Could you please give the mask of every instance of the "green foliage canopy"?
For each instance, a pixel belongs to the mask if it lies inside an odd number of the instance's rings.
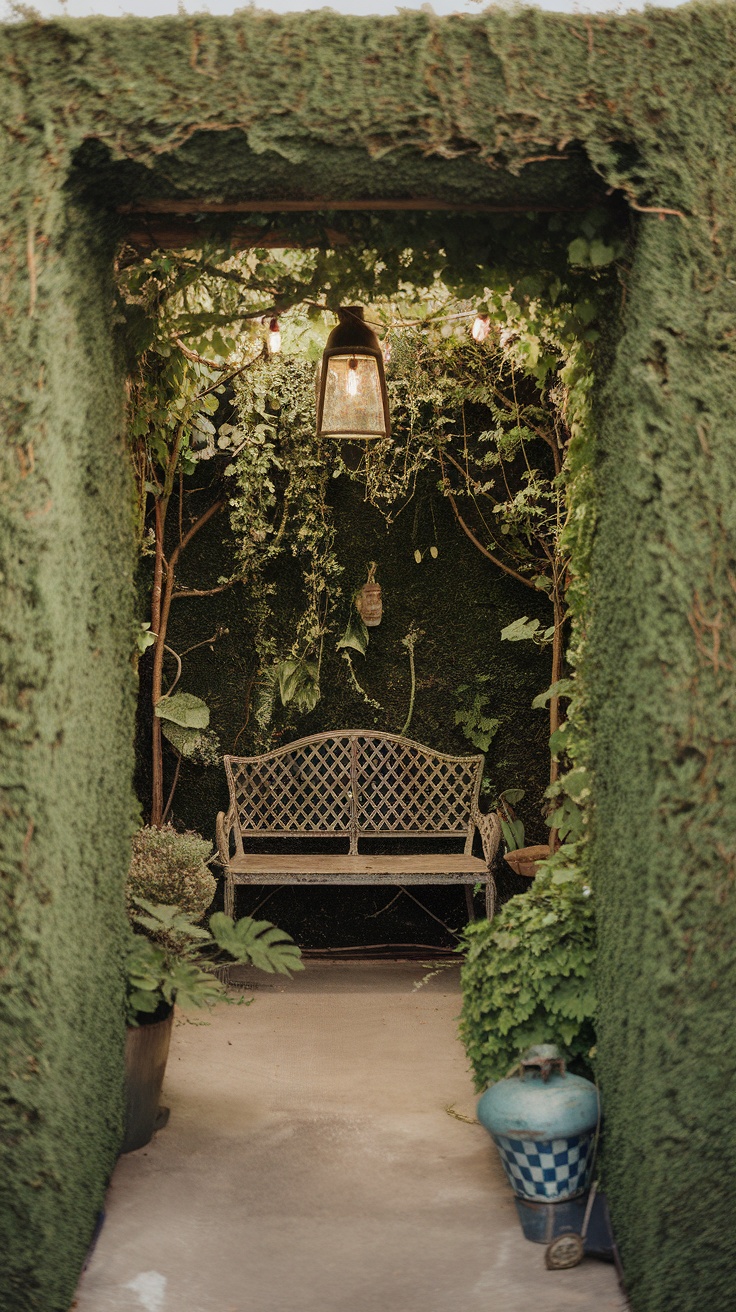
[[[563,847],[538,875],[527,893],[509,900],[492,922],[480,921],[468,925],[464,933],[465,957],[461,976],[463,999],[460,1028],[478,1091],[507,1075],[517,1062],[524,1049],[535,1043],[558,1043],[571,1059],[589,1059],[594,1042],[596,937],[593,898],[574,863],[574,854]]]

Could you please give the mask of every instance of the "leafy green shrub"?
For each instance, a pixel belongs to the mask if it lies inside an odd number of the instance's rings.
[[[169,1007],[176,1003],[184,1009],[210,1007],[220,1001],[231,1001],[217,971],[229,961],[251,965],[268,973],[290,974],[303,968],[300,950],[288,934],[266,921],[255,921],[250,916],[235,921],[219,911],[210,918],[208,930],[199,926],[176,905],[159,905],[142,898],[135,898],[126,968],[126,1016],[128,1024],[135,1027],[158,1016],[163,1006]]]
[[[568,845],[547,861],[528,892],[511,899],[492,922],[480,921],[468,925],[464,933],[465,959],[461,975],[463,998],[460,1033],[473,1069],[476,1088],[481,1090],[509,1073],[526,1047],[543,1042],[559,1044],[571,1060],[587,1056],[595,1041],[594,1018],[596,1001],[593,974],[596,951],[594,915],[590,893],[571,858],[575,851]]]
[[[212,853],[211,845],[199,835],[190,831],[179,833],[170,824],[162,828],[142,827],[133,838],[131,863],[126,888],[126,899],[129,915],[134,913],[136,899],[141,898],[168,905],[175,904],[182,912],[196,920],[200,919],[212,902],[216,889],[216,881],[206,864]]]

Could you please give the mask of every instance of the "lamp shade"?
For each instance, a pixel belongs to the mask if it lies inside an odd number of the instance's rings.
[[[390,422],[383,356],[377,336],[365,322],[362,306],[343,307],[338,311],[339,321],[328,338],[317,380],[317,436],[345,440],[377,439],[390,435]]]

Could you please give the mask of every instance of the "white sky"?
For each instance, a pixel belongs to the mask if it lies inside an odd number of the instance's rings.
[[[44,17],[61,16],[80,17],[94,14],[118,17],[128,14],[140,17],[202,11],[218,14],[228,14],[248,6],[246,0],[29,0],[31,7]],[[484,7],[473,0],[432,0],[431,5],[423,0],[331,0],[330,5],[322,5],[319,0],[255,0],[253,8],[282,14],[307,11],[327,7],[342,14],[355,15],[392,15],[400,9],[430,9],[440,16],[457,13],[476,14]],[[561,12],[623,12],[627,10],[644,8],[645,0],[536,0],[536,7]],[[684,0],[647,0],[658,7],[673,7]],[[10,0],[0,0],[0,17],[10,16]]]

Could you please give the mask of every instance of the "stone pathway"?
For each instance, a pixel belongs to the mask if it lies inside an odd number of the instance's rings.
[[[443,970],[418,991],[412,986],[426,971],[414,963],[308,963],[306,971],[291,982],[259,975],[252,1005],[217,1007],[209,1024],[176,1024],[163,1099],[171,1109],[170,1123],[147,1148],[120,1159],[109,1190],[106,1224],[77,1294],[75,1312],[594,1312],[624,1312],[613,1267],[588,1259],[572,1271],[551,1273],[544,1268],[543,1247],[524,1241],[497,1154],[483,1129],[461,1118],[474,1118],[475,1100],[455,1025],[460,1003],[456,969]]]

